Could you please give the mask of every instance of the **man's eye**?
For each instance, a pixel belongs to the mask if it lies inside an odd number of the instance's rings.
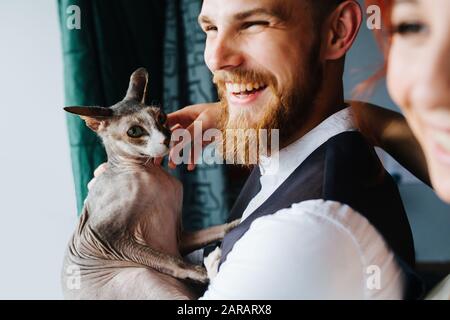
[[[393,30],[393,34],[397,34],[405,36],[408,35],[420,33],[424,31],[425,30],[425,26],[423,24],[419,23],[401,23],[396,26],[394,26]]]
[[[252,27],[261,26],[268,26],[269,24],[269,22],[267,21],[250,21],[252,22],[247,22],[242,25],[242,29],[248,29]]]
[[[205,32],[216,31],[217,31],[217,27],[212,25],[207,25],[209,26],[205,26],[204,29]]]
[[[127,131],[127,135],[132,138],[139,138],[145,135],[147,135],[147,132],[142,127],[138,126],[133,126]]]

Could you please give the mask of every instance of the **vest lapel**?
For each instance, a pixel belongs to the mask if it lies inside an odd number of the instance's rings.
[[[258,166],[255,166],[240,193],[230,213],[228,221],[230,222],[237,219],[241,218],[243,213],[247,207],[250,201],[258,194],[261,189],[260,178],[261,176],[260,171]]]
[[[290,207],[292,204],[307,200],[321,198],[322,191],[323,171],[323,156],[319,151],[312,154],[301,164],[294,171],[260,206],[235,228],[228,233],[224,238],[221,245],[222,255],[220,265],[225,261],[228,254],[232,249],[234,245],[249,229],[253,221],[262,216],[274,213],[282,209]],[[250,201],[256,194],[251,196],[243,207],[240,217]],[[243,189],[241,195],[247,190]],[[314,165],[304,165],[305,163]]]

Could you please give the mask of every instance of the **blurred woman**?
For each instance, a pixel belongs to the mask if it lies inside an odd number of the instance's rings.
[[[389,92],[394,101],[400,106],[412,131],[420,144],[426,159],[430,180],[438,195],[446,202],[450,204],[450,0],[368,0],[367,5],[378,5],[381,9],[384,25],[382,29],[376,32],[385,55],[386,61],[384,69]],[[386,141],[392,140],[387,149],[392,149],[392,143],[395,139],[390,139],[398,135],[407,135],[406,131],[402,130],[401,119],[395,124],[390,123],[389,131],[382,134]],[[409,157],[407,153],[400,157]]]
[[[368,0],[366,4],[380,6],[384,24],[382,30],[375,32],[385,55],[385,63],[383,72],[375,76],[372,81],[381,75],[386,75],[388,89],[392,98],[401,108],[412,131],[420,144],[426,160],[430,180],[437,194],[446,202],[450,204],[450,0]],[[362,105],[359,119],[366,132],[374,132],[379,144],[414,171],[426,181],[426,170],[422,165],[422,156],[401,147],[400,140],[409,141],[404,145],[411,145],[412,137],[409,137],[409,131],[399,116],[391,117],[378,108],[368,108]],[[450,299],[450,275],[428,295],[428,299]],[[370,113],[378,113],[379,117],[371,117],[378,120],[370,122]],[[377,123],[383,123],[381,132],[373,128]]]

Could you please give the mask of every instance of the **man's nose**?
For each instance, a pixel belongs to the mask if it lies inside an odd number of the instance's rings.
[[[242,52],[239,47],[238,43],[229,36],[225,35],[218,35],[214,40],[208,43],[206,48],[205,55],[206,62],[210,70],[213,72],[221,70],[232,69],[240,66],[244,61],[244,57]]]

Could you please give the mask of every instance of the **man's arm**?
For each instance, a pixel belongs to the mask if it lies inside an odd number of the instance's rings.
[[[411,129],[402,115],[396,112],[373,105],[365,102],[353,101],[350,104],[354,110],[358,128],[361,132],[373,145],[381,148],[390,154],[396,160],[407,169],[426,184],[431,185],[430,182],[426,160],[423,152]]]
[[[355,101],[349,102],[355,111],[357,126],[363,135],[375,146],[382,148],[413,174],[427,184],[431,186],[425,157],[419,144],[404,118],[401,114],[365,102]],[[186,107],[168,115],[168,125],[173,128],[183,128],[188,130],[193,137],[194,135],[194,121],[201,121],[203,132],[212,128],[217,128],[220,117],[220,106],[217,102],[208,104],[200,104]],[[188,165],[188,170],[192,170],[196,167],[193,160],[200,154],[193,154],[193,147],[190,154],[192,164]],[[173,148],[169,160],[169,166],[175,167],[175,164],[170,160],[173,156]],[[102,173],[105,168],[100,168],[94,176]],[[155,159],[155,163],[161,163],[162,159]]]
[[[375,253],[381,262],[388,264],[393,260],[379,235],[372,239],[370,248],[362,247],[350,226],[345,225],[344,220],[364,229],[368,237],[374,236],[369,231],[375,232],[373,228],[366,229],[367,221],[349,207],[334,203],[319,200],[300,203],[269,216],[262,217],[254,221],[247,233],[237,242],[201,299],[366,299],[365,262],[371,260],[370,255]],[[396,294],[385,298],[401,298],[401,287]],[[365,257],[365,250],[370,253]],[[355,216],[358,221],[352,220]]]
[[[167,123],[171,130],[182,128],[187,130],[194,141],[196,137],[195,138],[194,122],[201,122],[202,126],[202,132],[197,133],[203,135],[203,133],[209,129],[218,128],[221,112],[219,103],[209,103],[207,104],[199,104],[186,107],[167,115]],[[200,156],[201,150],[198,150],[192,146],[189,156],[191,160],[187,168],[190,171],[194,170],[195,166],[195,160]],[[173,169],[177,166],[172,160],[174,157],[174,149],[173,147],[169,155],[169,166]],[[155,163],[161,163],[162,159],[156,159]],[[179,150],[184,149],[184,144],[177,149]],[[179,143],[186,144],[186,140]],[[208,144],[203,144],[202,148],[206,146]],[[193,152],[197,151],[197,153]]]
[[[357,101],[351,101],[349,102],[355,111],[357,125],[362,134],[375,146],[377,146],[385,150],[401,164],[417,177],[430,186],[430,183],[426,161],[421,148],[405,119],[401,114],[380,107],[369,103]],[[193,125],[194,121],[202,121],[202,127],[203,131],[217,127],[220,116],[220,106],[217,102],[208,104],[201,104],[186,107],[168,115],[168,122],[169,126],[177,128],[181,127],[187,129],[193,137]],[[194,170],[195,164],[188,165],[188,170]],[[192,160],[199,155],[191,154]],[[169,166],[174,167],[173,162],[169,161]],[[156,161],[161,163],[161,158]]]

